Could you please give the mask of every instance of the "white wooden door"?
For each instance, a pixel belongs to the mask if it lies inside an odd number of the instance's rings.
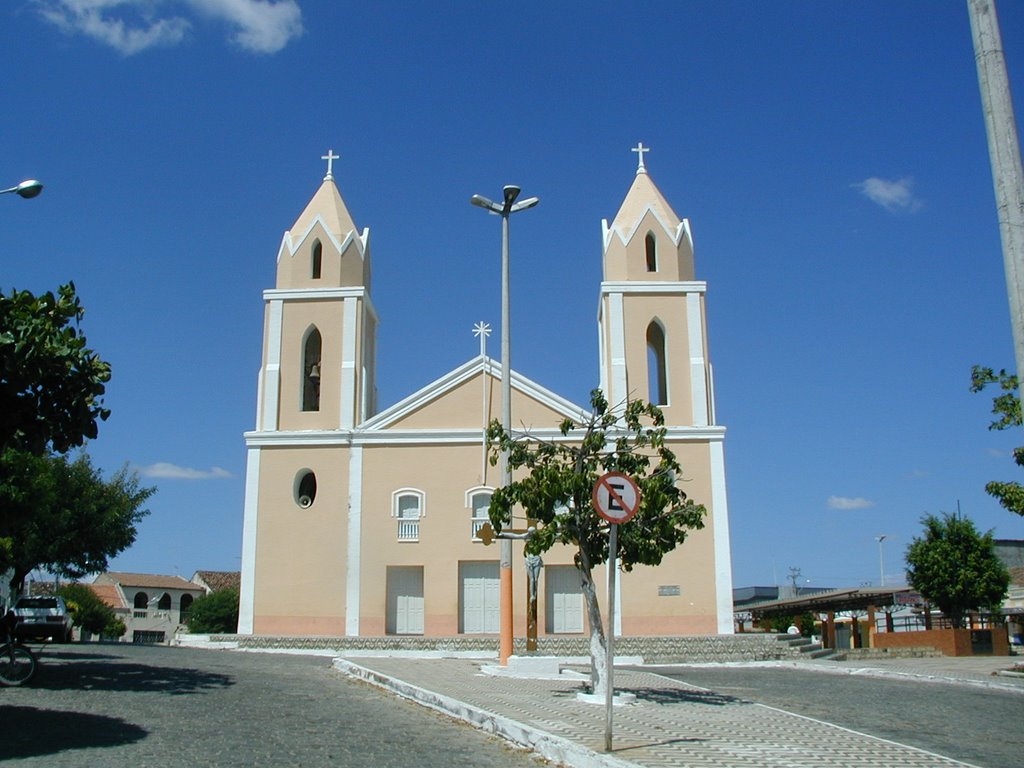
[[[387,601],[386,632],[390,634],[409,635],[423,634],[424,618],[423,575],[422,567],[415,566],[411,567],[387,567]]]
[[[583,612],[583,596],[581,591],[579,574],[575,566],[547,566],[542,570],[545,583],[546,620],[546,632],[554,634],[560,633],[577,634],[584,631]]]
[[[497,562],[462,562],[460,568],[461,632],[468,634],[498,633],[500,617],[499,610],[500,599],[499,578],[499,567]]]

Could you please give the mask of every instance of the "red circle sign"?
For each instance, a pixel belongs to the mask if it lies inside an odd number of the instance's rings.
[[[640,491],[638,486],[632,478],[620,472],[609,472],[599,478],[594,487],[592,497],[593,506],[600,516],[612,523],[617,524],[628,522],[638,511],[640,500]]]

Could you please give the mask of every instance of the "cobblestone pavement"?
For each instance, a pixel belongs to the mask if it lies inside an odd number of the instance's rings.
[[[934,665],[897,665],[914,673],[898,673],[895,666],[887,663],[875,669],[862,666],[844,668],[828,663],[817,665],[738,665],[658,667],[658,673],[688,683],[806,716],[815,717],[846,728],[903,743],[989,768],[1019,768],[1024,747],[1024,732],[1019,716],[1024,700],[1024,680],[975,675],[970,665],[937,670]]]
[[[278,766],[367,766],[431,768],[537,766],[536,758],[480,731],[346,678],[333,670],[330,658],[122,645],[75,645],[45,647],[37,677],[23,688],[0,688],[0,766],[176,768],[180,766]]]
[[[570,679],[519,679],[482,674],[480,661],[457,659],[421,659],[378,657],[337,660],[339,667],[401,694],[475,723],[534,749],[550,759],[575,766],[672,766],[734,768],[742,766],[778,766],[818,768],[822,765],[895,766],[907,767],[969,765],[946,757],[735,697],[706,690],[644,671],[616,671],[616,690],[635,693],[637,704],[615,708],[613,752],[603,755],[605,707],[576,701],[582,682]]]

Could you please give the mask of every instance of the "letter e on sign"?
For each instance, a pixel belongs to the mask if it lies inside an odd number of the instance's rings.
[[[613,524],[620,524],[629,521],[636,513],[639,507],[640,499],[640,491],[635,481],[627,475],[617,472],[609,472],[599,478],[594,487],[592,497],[594,509],[603,518]]]

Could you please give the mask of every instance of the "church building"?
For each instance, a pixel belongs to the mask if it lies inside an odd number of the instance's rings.
[[[276,286],[264,291],[265,314],[255,430],[245,433],[247,451],[239,628],[241,634],[302,636],[497,635],[499,628],[499,546],[486,546],[478,537],[501,472],[482,460],[482,414],[497,414],[501,396],[501,364],[483,353],[389,406],[378,409],[375,386],[377,313],[371,295],[371,239],[369,229],[358,229],[333,178],[331,153],[323,182],[282,239],[277,258]],[[647,173],[641,144],[637,172],[615,217],[602,221],[603,269],[598,311],[599,381],[610,404],[638,398],[661,405],[669,432],[668,442],[683,468],[683,490],[709,510],[703,530],[695,531],[657,567],[638,566],[617,580],[616,632],[623,635],[701,635],[733,633],[733,611],[723,427],[716,423],[705,305],[706,284],[696,279],[690,223],[677,215]],[[570,547],[546,552],[538,589],[538,628],[541,636],[586,633],[584,605]],[[512,423],[536,436],[561,439],[557,427],[564,418],[584,419],[588,410],[512,370]],[[526,634],[526,577],[521,544],[514,544],[515,636]],[[607,583],[600,567],[594,579]]]

